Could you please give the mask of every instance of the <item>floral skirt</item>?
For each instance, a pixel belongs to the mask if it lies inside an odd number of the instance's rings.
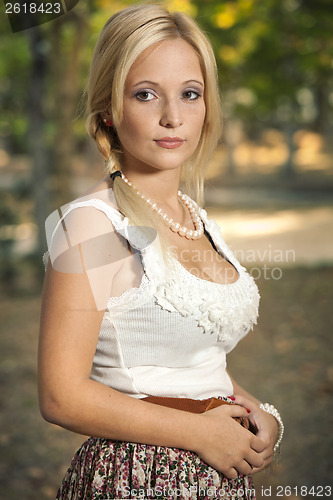
[[[255,499],[255,492],[252,481],[252,477],[240,475],[234,480],[228,479],[200,459],[195,453],[181,449],[116,441],[98,438],[89,438],[80,448],[75,455],[58,492],[57,500],[66,500],[149,499],[187,500],[192,499],[242,499],[251,500]]]

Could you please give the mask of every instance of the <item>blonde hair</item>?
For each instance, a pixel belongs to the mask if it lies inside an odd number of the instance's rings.
[[[222,132],[222,119],[215,58],[211,45],[194,20],[181,12],[170,12],[161,5],[141,4],[126,8],[111,16],[103,27],[93,53],[86,92],[87,102],[87,117],[86,124],[88,132],[95,141],[99,150],[106,161],[106,166],[109,173],[122,168],[122,149],[116,131],[123,115],[123,99],[125,83],[129,71],[134,62],[143,51],[154,44],[172,39],[181,38],[192,46],[198,55],[205,85],[204,95],[206,114],[200,139],[194,155],[182,165],[182,174],[188,191],[200,205],[203,200],[203,186],[205,169],[209,159],[216,146]],[[157,217],[150,209],[121,178],[117,177],[113,184],[114,193],[119,209],[136,225],[150,224],[158,227]],[[101,115],[106,113],[112,111],[113,127],[106,126]]]

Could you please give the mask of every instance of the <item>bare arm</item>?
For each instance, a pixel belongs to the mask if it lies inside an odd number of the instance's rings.
[[[97,311],[86,275],[82,274],[71,275],[57,272],[49,267],[46,278],[43,295],[39,352],[39,392],[41,412],[47,420],[78,433],[113,439],[151,443],[155,442],[158,434],[160,443],[167,446],[176,446],[184,439],[180,432],[183,426],[182,419],[183,413],[170,411],[138,401],[90,379],[91,368],[98,338],[98,334],[104,311]],[[170,413],[170,418],[162,418],[165,425],[161,426],[161,419],[165,413]]]

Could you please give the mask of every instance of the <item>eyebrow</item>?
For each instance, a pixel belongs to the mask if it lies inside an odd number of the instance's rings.
[[[156,82],[150,81],[146,80],[148,81],[141,81],[137,83],[136,83],[132,86],[135,87],[145,84],[156,86],[161,86]],[[182,85],[185,85],[193,83],[200,85],[201,87],[205,87],[203,83],[199,81],[194,79],[190,79],[182,83]]]

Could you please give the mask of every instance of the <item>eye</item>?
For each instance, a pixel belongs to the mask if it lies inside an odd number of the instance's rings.
[[[155,97],[153,93],[148,91],[140,91],[135,94],[135,96],[136,98],[141,101],[150,101],[154,99],[155,99]]]
[[[195,100],[202,96],[201,95],[199,92],[192,90],[187,90],[183,92],[182,97],[187,100]]]

